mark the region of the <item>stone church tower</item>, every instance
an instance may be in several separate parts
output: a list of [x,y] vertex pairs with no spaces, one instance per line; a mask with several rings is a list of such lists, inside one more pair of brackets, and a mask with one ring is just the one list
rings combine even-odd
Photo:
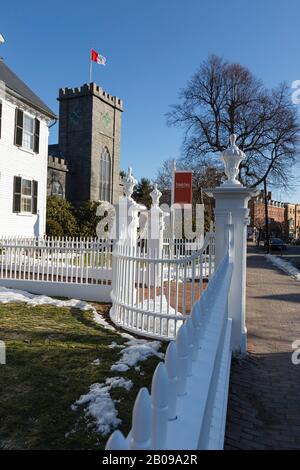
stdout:
[[122,100],[107,93],[94,83],[90,83],[77,88],[68,88],[60,89],[58,100],[60,104],[59,117],[59,142],[58,147],[59,153],[67,163],[68,169],[66,176],[66,199],[76,204],[89,200],[105,200],[113,203],[117,202],[120,194],[120,144],[121,116],[123,109]]

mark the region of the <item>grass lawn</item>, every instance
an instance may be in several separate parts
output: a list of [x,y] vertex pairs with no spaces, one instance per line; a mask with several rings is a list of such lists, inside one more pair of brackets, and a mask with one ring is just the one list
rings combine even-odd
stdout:
[[[104,382],[107,377],[119,376],[132,379],[134,386],[129,392],[122,388],[112,389],[110,393],[112,399],[120,399],[115,405],[118,410],[118,416],[122,421],[121,430],[126,434],[130,429],[132,409],[137,392],[141,386],[150,386],[152,374],[159,359],[154,357],[140,363],[141,368],[139,372],[132,368],[126,372],[110,372],[111,365],[119,359],[120,349],[112,349],[108,347],[113,341],[121,345],[128,341],[115,332],[103,328],[93,322],[92,313],[68,308],[60,308],[52,306],[40,306],[34,307],[23,304],[0,304],[0,339],[6,343],[6,365],[0,365],[0,449],[100,449],[104,447],[108,436],[103,437],[97,432],[93,418],[85,416],[84,406],[79,406],[74,412],[70,407],[83,394],[88,393],[90,384]],[[108,313],[109,305],[94,304],[99,312]],[[96,366],[91,363],[99,357],[101,364]]]

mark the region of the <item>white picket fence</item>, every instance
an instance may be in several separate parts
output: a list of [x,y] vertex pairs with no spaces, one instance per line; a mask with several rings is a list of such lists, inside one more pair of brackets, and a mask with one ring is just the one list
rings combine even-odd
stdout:
[[[174,246],[168,244],[168,250],[163,250],[163,258],[159,257],[157,251],[150,248],[132,246],[122,242],[116,244],[113,254],[114,263],[111,299],[113,303],[110,313],[111,318],[114,323],[126,330],[145,336],[153,337],[157,339],[166,340],[174,339],[178,330],[211,277],[214,269],[214,237],[213,233],[208,233],[200,250],[197,241],[190,249],[190,242],[187,242],[187,248],[183,242]],[[187,256],[185,252],[194,253]],[[194,252],[195,245],[198,249]]]
[[0,242],[0,284],[9,287],[27,290],[34,293],[70,297],[76,296],[83,299],[94,300],[110,301],[110,297],[112,274],[112,261],[113,241],[89,238],[11,238],[1,237]]
[[[96,238],[32,237],[0,237],[0,285],[29,291],[34,293],[67,297],[78,297],[86,300],[111,301],[110,295],[112,288],[112,256],[114,245],[114,241],[110,239],[101,240]],[[171,249],[167,238],[164,242],[164,256],[175,256],[180,257],[194,249],[200,244],[198,240],[175,240]],[[140,250],[144,250],[146,245],[140,242]]]
[[163,243],[163,257],[171,257],[169,256],[183,257],[188,256],[192,254],[196,251],[200,250],[204,242],[204,237],[196,238],[191,239],[185,238],[178,239],[178,238],[172,240],[171,238],[164,238]]
[[106,450],[114,450],[167,449],[171,450],[190,449],[223,449],[231,355],[231,328],[232,322],[228,314],[228,297],[232,274],[232,261],[228,251],[199,299],[194,305],[191,313],[180,327],[175,341],[171,341],[167,349],[164,363],[160,362],[155,371],[152,379],[151,396],[146,388],[140,389],[133,409],[131,430],[126,439],[120,431],[115,431],[108,440]]

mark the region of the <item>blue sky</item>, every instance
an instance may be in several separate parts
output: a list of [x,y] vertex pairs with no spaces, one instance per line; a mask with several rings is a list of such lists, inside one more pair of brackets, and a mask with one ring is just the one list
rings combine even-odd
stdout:
[[[178,93],[208,54],[213,53],[220,55],[230,61],[237,61],[246,66],[268,86],[273,87],[283,80],[289,83],[300,78],[300,2],[296,0],[193,0],[124,0],[57,1],[28,0],[24,2],[5,2],[1,9],[0,28],[6,39],[6,43],[0,46],[0,53],[6,62],[54,111],[58,112],[58,88],[66,86],[79,86],[88,81],[89,61],[89,51],[92,47],[107,57],[107,67],[95,64],[93,80],[107,91],[123,99],[125,106],[123,117],[121,152],[121,165],[125,170],[130,164],[136,176],[154,177],[163,160],[180,156],[182,131],[166,126],[165,114],[171,105],[177,102]],[[295,192],[288,194],[276,189],[275,197],[300,202],[300,178]],[[50,140],[54,144],[57,138],[54,128]]]

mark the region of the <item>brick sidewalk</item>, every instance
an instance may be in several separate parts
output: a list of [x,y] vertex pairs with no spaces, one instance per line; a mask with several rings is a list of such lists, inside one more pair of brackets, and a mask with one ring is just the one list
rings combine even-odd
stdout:
[[248,256],[247,279],[247,308],[248,354],[243,360],[234,359],[232,363],[225,444],[225,449],[300,449],[300,365],[293,365],[291,361],[292,349],[291,345],[293,341],[300,338],[300,282],[292,279],[287,275],[270,264],[261,253],[256,253],[253,248]]

